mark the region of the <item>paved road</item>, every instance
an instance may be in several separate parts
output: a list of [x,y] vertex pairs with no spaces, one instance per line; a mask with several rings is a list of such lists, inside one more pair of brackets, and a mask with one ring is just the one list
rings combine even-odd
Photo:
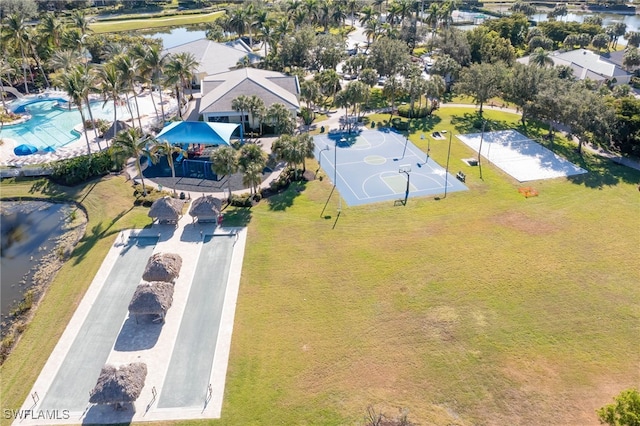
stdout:
[[96,384],[98,376],[110,353],[128,311],[128,306],[137,286],[140,282],[147,260],[153,251],[158,239],[154,237],[140,237],[131,240],[131,244],[123,247],[122,251],[107,278],[94,304],[91,308],[39,408],[46,411],[60,410],[83,411],[88,405],[90,392]]

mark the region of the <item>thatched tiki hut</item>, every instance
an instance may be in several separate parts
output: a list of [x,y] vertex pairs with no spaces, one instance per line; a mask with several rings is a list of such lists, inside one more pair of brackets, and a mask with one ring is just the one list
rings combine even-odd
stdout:
[[179,275],[182,264],[182,260],[180,255],[172,253],[156,253],[150,257],[143,273],[142,278],[145,281],[151,282],[155,281],[174,282]]
[[159,223],[176,224],[182,215],[183,201],[166,196],[155,201],[153,203],[148,213],[148,216],[158,220]]
[[130,314],[136,315],[136,323],[138,320],[138,315],[156,315],[160,317],[163,323],[167,310],[171,307],[173,299],[174,287],[172,283],[164,282],[159,282],[143,283],[138,286],[133,296],[128,308]]
[[216,222],[221,212],[222,202],[221,200],[210,195],[199,197],[193,202],[189,213],[193,221],[198,220],[198,222]]
[[145,363],[132,363],[127,365],[122,366],[118,369],[111,365],[105,365],[102,370],[95,387],[90,393],[89,403],[104,405],[113,405],[116,409],[121,408],[123,404],[127,404],[135,402],[139,397],[144,386],[147,373],[147,368]]

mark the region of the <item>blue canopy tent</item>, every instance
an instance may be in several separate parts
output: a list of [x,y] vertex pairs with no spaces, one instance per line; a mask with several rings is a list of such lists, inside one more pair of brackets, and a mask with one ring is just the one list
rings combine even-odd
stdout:
[[14,154],[18,156],[25,156],[33,154],[37,152],[39,150],[35,146],[27,144],[21,144],[14,148]]
[[[156,137],[157,140],[166,140],[173,144],[230,145],[230,137],[241,124],[209,122],[198,122],[184,121],[182,122],[173,122],[163,128],[161,132]],[[240,136],[242,139],[242,132]]]

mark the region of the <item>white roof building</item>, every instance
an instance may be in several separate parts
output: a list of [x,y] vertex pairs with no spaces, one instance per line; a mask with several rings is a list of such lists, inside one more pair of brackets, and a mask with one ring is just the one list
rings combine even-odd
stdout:
[[[204,121],[213,122],[241,122],[241,113],[232,108],[232,100],[241,95],[250,96],[255,95],[262,100],[267,108],[276,103],[282,104],[295,116],[300,109],[299,97],[301,93],[297,76],[288,76],[278,72],[249,68],[244,68],[207,76],[202,80],[201,89],[201,97],[199,113],[203,115]],[[244,117],[251,123],[255,124],[255,117]]]
[[[553,52],[550,56],[556,66],[564,65],[572,68],[575,77],[582,80],[588,79],[599,82],[611,81],[614,85],[623,84],[628,84],[632,75],[623,69],[617,64],[610,60],[589,50],[583,49],[577,49],[572,51],[562,52]],[[529,56],[517,59],[518,63],[529,64]]]

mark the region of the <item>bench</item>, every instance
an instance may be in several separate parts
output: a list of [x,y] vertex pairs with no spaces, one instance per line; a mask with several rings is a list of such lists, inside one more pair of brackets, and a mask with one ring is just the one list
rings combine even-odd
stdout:
[[462,182],[465,182],[466,180],[466,174],[461,171],[460,171],[456,174],[456,178]]

